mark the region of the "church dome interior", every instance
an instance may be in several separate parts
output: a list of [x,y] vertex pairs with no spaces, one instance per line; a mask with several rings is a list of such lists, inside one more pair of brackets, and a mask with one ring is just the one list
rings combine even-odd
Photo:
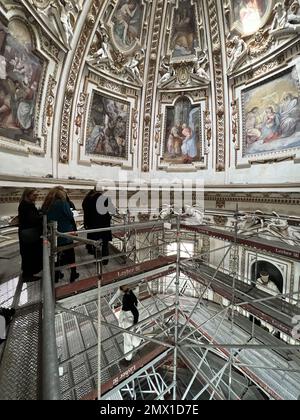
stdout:
[[0,0],[0,399],[101,400],[120,400],[296,400],[300,398],[300,115],[300,0]]

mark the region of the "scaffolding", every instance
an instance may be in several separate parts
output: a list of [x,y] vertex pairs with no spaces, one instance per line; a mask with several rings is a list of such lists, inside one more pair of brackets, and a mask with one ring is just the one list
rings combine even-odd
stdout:
[[[43,397],[47,399],[87,399],[110,400],[122,399],[169,400],[205,399],[232,400],[256,399],[297,400],[300,394],[300,341],[292,334],[295,330],[294,317],[300,315],[299,290],[272,294],[257,288],[255,282],[240,272],[240,248],[245,246],[277,255],[282,251],[289,252],[289,258],[299,261],[300,250],[276,239],[276,243],[257,237],[246,238],[237,232],[237,219],[233,229],[225,232],[212,226],[191,226],[183,222],[181,216],[170,216],[169,220],[155,220],[143,223],[135,223],[127,217],[123,223],[110,227],[114,237],[114,254],[109,257],[110,265],[117,261],[117,265],[108,269],[102,265],[101,243],[85,239],[88,233],[106,231],[102,229],[66,233],[59,233],[55,224],[44,228],[44,261],[43,296],[44,331],[48,329],[48,336],[44,336],[43,347],[44,360]],[[56,267],[57,254],[64,249],[56,247],[59,236],[73,240],[73,247],[78,249],[88,244],[95,248],[95,258],[78,262],[75,266],[79,269],[94,266],[94,275],[74,283],[54,288],[55,271],[68,269],[74,266]],[[122,284],[138,289],[140,320],[136,326],[125,329],[117,324],[122,302],[118,301],[112,308],[108,302]],[[131,362],[126,362],[123,346],[124,334],[139,338],[141,344],[133,350],[134,355]],[[210,237],[224,240],[224,246],[213,249],[207,245]],[[215,268],[210,265],[210,256],[221,251],[223,255]],[[192,251],[186,244],[187,238],[197,244]],[[271,327],[283,334],[280,338],[270,333]],[[176,253],[167,255],[171,244]],[[224,263],[226,259],[231,261],[227,270]],[[257,320],[263,320],[263,325],[257,325]]]

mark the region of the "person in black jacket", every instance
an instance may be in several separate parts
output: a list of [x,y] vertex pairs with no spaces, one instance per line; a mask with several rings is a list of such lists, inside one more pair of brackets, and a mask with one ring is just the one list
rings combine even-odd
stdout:
[[126,312],[130,311],[132,314],[134,318],[134,325],[138,324],[139,318],[139,312],[137,308],[138,304],[138,301],[136,296],[131,289],[130,290],[128,286],[121,286],[120,289],[123,293],[122,304],[122,309],[125,313]]
[[[84,214],[84,228],[88,230],[105,228],[109,228],[111,225],[111,216],[109,210],[104,214],[100,214],[97,210],[97,201],[103,194],[95,190],[91,190],[86,196],[83,201],[82,206]],[[112,234],[110,230],[103,232],[89,233],[86,238],[96,241],[102,240],[102,256],[105,257],[109,255],[109,244],[112,240]],[[95,255],[95,251],[92,245],[87,245],[87,249],[89,253]],[[108,260],[104,260],[102,264],[106,265],[108,264]],[[106,201],[106,205],[108,205],[108,198]]]
[[42,257],[42,241],[41,237],[42,233],[42,217],[35,205],[35,203],[38,197],[38,191],[34,188],[28,188],[24,190],[18,209],[19,229],[19,236],[20,252],[22,260],[22,277],[25,282],[38,280],[40,278],[33,276],[41,271],[43,262]]

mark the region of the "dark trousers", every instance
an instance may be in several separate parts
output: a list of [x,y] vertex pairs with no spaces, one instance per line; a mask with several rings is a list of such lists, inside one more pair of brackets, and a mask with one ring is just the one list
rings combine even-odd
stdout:
[[75,263],[75,252],[74,248],[73,248],[61,252],[59,255],[59,265],[61,266],[70,265]]
[[[75,252],[74,248],[60,252],[58,255],[58,261],[56,262],[56,266],[58,267],[62,266],[66,266],[70,265],[75,264],[76,259],[75,256]],[[60,272],[56,272],[55,275],[55,281],[58,283],[59,279],[63,278],[63,274]],[[70,280],[71,282],[73,278],[76,274],[76,267],[72,267],[71,270],[71,276]]]
[[[103,240],[102,243],[102,248],[101,246],[102,252],[102,257],[105,257],[109,256],[109,241]],[[91,245],[87,245],[86,247],[89,253],[95,256],[96,258],[95,252],[95,248]],[[103,260],[103,264],[106,265],[108,264],[108,260]]]
[[127,312],[131,311],[132,315],[133,313],[134,321],[134,325],[138,323],[139,319],[139,312],[135,305],[132,305],[130,308],[130,309],[124,311]]

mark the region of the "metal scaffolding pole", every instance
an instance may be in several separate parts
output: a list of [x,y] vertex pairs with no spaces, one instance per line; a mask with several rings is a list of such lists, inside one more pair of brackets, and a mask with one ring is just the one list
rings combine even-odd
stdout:
[[179,320],[179,304],[180,306],[179,297],[180,275],[180,266],[181,252],[180,229],[180,217],[178,214],[177,219],[177,258],[176,275],[175,288],[176,286],[175,307],[175,319],[174,342],[174,367],[173,380],[174,384],[173,393],[173,400],[176,401],[177,399],[177,381],[178,347],[178,342]]
[[[102,262],[103,258],[98,254],[93,261],[96,265],[96,270],[98,278],[98,319],[72,310],[66,310],[97,323],[98,339],[98,399],[103,398],[102,385],[109,367],[116,365],[120,360],[104,359],[105,366],[101,366],[104,355],[103,343],[125,333],[141,338],[145,342],[137,348],[144,348],[145,343],[155,343],[168,349],[172,357],[173,374],[168,384],[163,382],[163,378],[159,376],[152,366],[151,376],[147,376],[147,382],[149,389],[143,390],[140,383],[133,378],[119,389],[128,392],[132,398],[137,398],[136,388],[140,386],[140,392],[156,394],[156,400],[164,397],[165,393],[172,390],[174,401],[179,397],[178,367],[180,358],[185,356],[184,349],[191,349],[191,354],[197,354],[196,362],[191,362],[193,373],[192,377],[183,395],[183,399],[187,398],[198,373],[207,383],[193,399],[198,399],[209,387],[211,391],[210,400],[215,397],[224,399],[223,386],[228,394],[228,399],[239,398],[233,385],[236,381],[234,374],[234,369],[245,368],[285,371],[280,367],[262,367],[258,365],[236,361],[237,351],[248,350],[258,351],[271,350],[291,350],[298,351],[300,346],[296,345],[257,344],[247,343],[216,343],[221,327],[230,325],[232,334],[238,326],[238,316],[235,311],[242,308],[248,304],[258,303],[276,312],[281,313],[276,307],[269,307],[265,302],[288,296],[298,295],[299,291],[287,293],[282,293],[272,296],[253,298],[238,288],[239,283],[248,284],[240,280],[239,269],[238,215],[237,207],[234,234],[234,239],[231,244],[182,260],[182,252],[185,247],[182,243],[181,230],[181,216],[176,216],[176,229],[173,223],[171,234],[177,237],[173,240],[177,245],[176,264],[174,259],[172,265],[176,268],[175,283],[175,297],[173,288],[172,305],[168,306],[166,302],[169,298],[166,293],[172,282],[163,291],[165,297],[157,296],[151,287],[155,275],[163,272],[162,268],[150,270],[150,282],[146,283],[149,295],[152,300],[151,307],[155,312],[153,315],[146,304],[144,309],[149,312],[149,317],[138,323],[137,327],[146,326],[148,322],[155,323],[161,327],[161,331],[153,337],[144,331],[137,333],[134,328],[124,329],[114,324],[102,320],[102,299],[106,292],[117,287],[121,284],[131,284],[135,282],[142,284],[145,279],[145,274],[129,275],[116,283],[102,286],[103,272]],[[173,241],[166,241],[164,223],[160,221],[143,223],[130,223],[130,218],[126,217],[123,225],[113,227],[109,229],[100,229],[79,232],[79,236],[75,237],[71,234],[59,233],[55,227],[51,232],[51,264],[54,268],[54,258],[57,248],[55,243],[58,236],[71,239],[82,244],[95,242],[82,238],[81,234],[111,230],[117,232],[125,232],[122,238],[123,248],[119,256],[134,253],[135,260],[142,261],[144,257],[148,258],[148,251],[142,254],[141,251],[159,247]],[[201,324],[195,326],[194,316],[207,291],[211,288],[211,284],[223,285],[217,277],[219,272],[224,272],[222,265],[230,251],[234,251],[230,267],[232,276],[231,293],[231,301],[228,307],[218,309],[216,313],[208,312],[205,316],[205,322],[201,317]],[[208,255],[224,248],[224,255],[214,272],[206,275],[208,278],[202,288],[198,291],[195,286],[192,274],[188,275],[188,270],[193,271],[187,264],[196,262],[202,255]],[[181,288],[181,273],[188,277],[188,281],[197,294],[196,302],[192,301],[185,314],[180,309],[182,295],[186,294],[186,288]],[[209,366],[208,353],[220,356],[227,357],[223,367],[217,371]],[[213,322],[214,334],[201,331],[201,327],[218,318],[220,316],[220,320]],[[103,328],[118,331],[106,340],[102,340]],[[163,315],[172,310],[172,323],[169,327]],[[163,235],[162,244],[152,236],[158,227],[162,229],[156,235]],[[137,235],[145,229],[152,230],[138,240]],[[226,315],[231,309],[231,318],[229,323],[226,319]],[[95,376],[90,368],[90,377]],[[286,369],[297,373],[297,369]],[[190,330],[184,335],[185,331],[189,326]],[[140,380],[145,378],[140,374]],[[86,263],[76,265],[80,267]],[[148,242],[150,246],[144,246]],[[84,383],[89,379],[83,379]]]

